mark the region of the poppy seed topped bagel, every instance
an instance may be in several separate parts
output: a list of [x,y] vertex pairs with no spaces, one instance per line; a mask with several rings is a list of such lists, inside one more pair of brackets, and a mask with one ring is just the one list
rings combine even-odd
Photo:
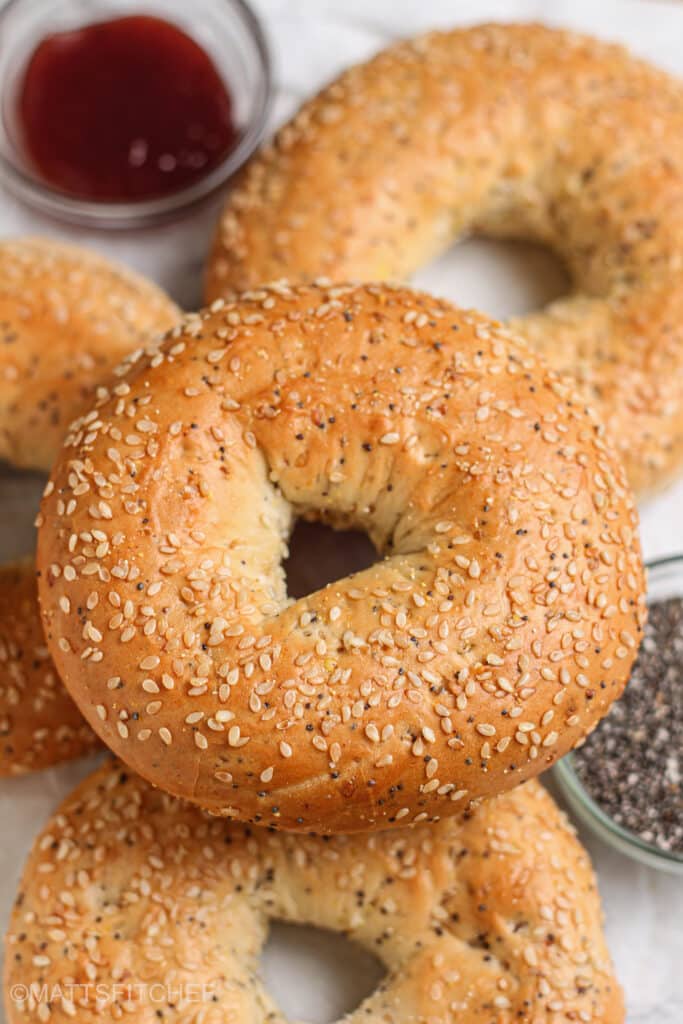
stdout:
[[248,165],[230,196],[217,229],[207,271],[207,300],[271,280],[309,281],[324,276],[336,281],[406,279],[456,239],[472,233],[535,240],[556,250],[574,283],[570,295],[516,321],[516,326],[556,370],[572,375],[607,427],[624,460],[631,483],[641,493],[661,486],[681,468],[683,449],[683,85],[616,46],[583,36],[532,24],[494,24],[429,35],[394,46],[363,65],[348,70],[304,107]]
[[64,802],[35,841],[15,903],[5,948],[6,1007],[8,1023],[92,1024],[112,1019],[148,1024],[169,1020],[182,1024],[286,1024],[287,1020],[264,986],[258,961],[272,919],[314,925],[345,934],[381,960],[388,974],[356,1010],[342,1019],[350,1024],[624,1024],[624,1007],[602,934],[599,897],[589,859],[548,794],[536,781],[482,804],[467,819],[367,836],[296,837],[211,818],[196,808],[170,798],[111,762],[83,782]]
[[181,312],[162,290],[144,278],[85,249],[44,239],[19,239],[0,242],[0,458],[20,467],[48,470],[68,426],[121,358],[178,322]]
[[[623,689],[638,645],[644,617],[643,578],[634,503],[618,458],[581,402],[519,339],[491,320],[420,293],[380,285],[359,287],[274,286],[215,304],[170,333],[158,352],[139,355],[97,406],[75,423],[53,470],[40,515],[38,542],[39,589],[49,649],[70,692],[96,731],[124,761],[158,786],[221,813],[286,829],[350,832],[438,818],[537,774],[584,737]],[[367,531],[383,560],[296,601],[289,601],[282,564],[289,533],[296,516]]]

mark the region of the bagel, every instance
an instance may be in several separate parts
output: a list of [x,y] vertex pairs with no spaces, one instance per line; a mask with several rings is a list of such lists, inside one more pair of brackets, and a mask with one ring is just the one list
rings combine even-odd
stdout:
[[535,240],[554,249],[566,265],[574,286],[570,295],[513,323],[557,371],[574,377],[603,420],[620,451],[633,487],[641,494],[660,487],[679,471],[683,460],[683,92],[679,82],[616,47],[584,36],[532,24],[491,25],[429,35],[401,43],[348,71],[307,104],[247,166],[220,219],[207,269],[206,301],[271,280],[310,281],[323,275],[335,281],[405,279],[460,237],[472,234]]
[[[69,424],[121,357],[179,321],[180,311],[155,284],[86,250],[40,238],[0,242],[0,458],[18,466],[48,471]],[[100,744],[60,682],[46,648],[36,600],[35,570],[32,563],[25,562],[0,569],[0,777],[46,768],[92,751]]]
[[0,242],[0,458],[19,467],[48,470],[68,426],[123,356],[179,321],[180,312],[163,291],[144,278],[87,250],[42,239],[22,239]]
[[46,646],[38,610],[35,571],[32,559],[0,568],[0,778],[47,768],[92,752],[99,747],[99,740],[87,724],[59,679]]
[[[274,286],[190,317],[152,354],[139,355],[108,396],[73,426],[51,475],[39,518],[37,564],[46,638],[60,675],[90,724],[122,759],[157,786],[215,811],[286,829],[346,832],[435,819],[540,772],[584,737],[622,690],[638,645],[645,613],[637,516],[621,465],[591,415],[525,345],[496,323],[422,294],[383,286],[323,288]],[[291,603],[281,566],[293,517],[300,516],[367,532],[383,561]]]
[[[38,605],[35,567],[32,557],[0,567],[0,777],[18,776],[32,771],[40,771],[94,752],[100,745],[99,739],[87,724],[59,678],[46,646]],[[307,593],[315,574],[301,552],[301,559],[294,564],[287,582],[303,593]],[[339,560],[334,558],[331,545],[324,546],[325,533],[318,537],[310,530],[306,540],[317,542],[316,557],[321,549],[328,568]],[[349,552],[345,547],[345,555],[361,557],[365,549],[360,536]]]
[[[547,793],[534,781],[480,806],[469,819],[363,837],[297,837],[212,819],[198,809],[169,797],[115,765],[107,764],[81,784],[45,826],[27,863],[6,941],[7,1024],[32,1020],[89,1024],[108,1017],[152,1024],[171,1002],[173,1020],[253,1024],[285,1022],[259,976],[258,959],[271,919],[310,924],[345,933],[381,959],[389,975],[347,1020],[351,1024],[404,1024],[457,1020],[459,1024],[507,1024],[516,1020],[547,1024],[569,1021],[614,1024],[624,1022],[623,1003],[602,934],[599,898],[588,858]],[[28,990],[32,996],[14,1001],[10,993]],[[49,998],[49,1014],[40,1015]]]

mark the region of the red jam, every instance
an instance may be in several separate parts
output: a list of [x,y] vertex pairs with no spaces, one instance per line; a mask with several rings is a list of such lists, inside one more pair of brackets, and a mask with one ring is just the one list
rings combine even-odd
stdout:
[[26,154],[42,178],[53,187],[82,199],[106,201],[134,201],[163,196],[192,184],[217,166],[237,141],[230,94],[212,59],[195,41],[173,24],[152,16],[134,15],[88,25],[80,29],[49,35],[40,42],[27,63],[18,98],[19,122]]

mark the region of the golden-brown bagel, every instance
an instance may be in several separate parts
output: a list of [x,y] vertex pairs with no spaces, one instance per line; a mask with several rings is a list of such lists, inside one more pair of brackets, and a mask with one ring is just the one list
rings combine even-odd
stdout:
[[[20,466],[48,470],[68,425],[121,357],[178,321],[180,312],[161,290],[143,278],[85,250],[38,238],[0,242],[0,457]],[[0,568],[0,776],[45,768],[92,751],[99,743],[59,680],[45,645],[36,599],[35,570],[30,562]]]
[[[534,775],[568,750],[592,728],[624,685],[638,645],[644,614],[643,581],[635,506],[617,457],[575,395],[516,338],[495,322],[419,293],[382,286],[324,288],[278,286],[215,305],[171,333],[157,353],[141,356],[105,399],[74,425],[52,473],[41,511],[38,542],[39,584],[48,644],[61,676],[87,718],[109,746],[136,770],[164,789],[219,812],[287,829],[345,832],[436,818]],[[289,602],[281,562],[294,515],[366,531],[385,560],[295,602]]]
[[46,646],[38,609],[35,570],[32,559],[0,568],[0,778],[46,768],[91,752],[99,746],[99,740],[87,724],[59,679]]
[[263,985],[258,960],[271,918],[310,924],[345,933],[381,959],[389,975],[346,1021],[350,1024],[407,1024],[454,1021],[460,1024],[564,1023],[623,1024],[624,1008],[602,933],[599,898],[588,858],[547,793],[535,781],[483,804],[466,820],[363,837],[318,838],[286,835],[212,819],[198,809],[166,796],[117,765],[106,764],[67,799],[37,839],[25,870],[6,941],[6,1004],[9,1024],[48,1020],[57,1024],[95,1024],[104,1018],[157,1024],[160,1008],[176,1022],[284,1024],[284,1018]]
[[180,311],[158,287],[140,276],[87,250],[42,239],[22,239],[0,242],[0,458],[19,466],[48,470],[68,426],[123,356],[179,321]]
[[681,468],[683,451],[683,88],[679,82],[616,47],[584,36],[531,24],[496,25],[433,34],[396,45],[362,66],[352,68],[311,101],[246,168],[238,187],[231,192],[214,239],[205,288],[208,299],[273,280],[308,281],[324,275],[336,281],[405,279],[456,239],[471,233],[538,240],[559,252],[573,280],[572,294],[515,323],[556,370],[574,375],[617,443],[633,485],[639,493],[658,487]]

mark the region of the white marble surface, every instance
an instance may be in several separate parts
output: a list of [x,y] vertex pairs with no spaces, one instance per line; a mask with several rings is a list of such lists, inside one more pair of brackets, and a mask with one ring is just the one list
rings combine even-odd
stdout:
[[[638,53],[683,76],[683,4],[629,0],[422,0],[258,0],[275,55],[277,92],[272,124],[285,118],[309,92],[350,62],[362,59],[397,36],[430,27],[492,19],[537,18],[623,41]],[[629,1024],[683,1024],[683,880],[636,865],[587,837],[599,877],[606,913],[608,935],[619,975],[627,994]],[[472,241],[462,244],[417,276],[420,285],[501,316],[530,308],[563,291],[563,273],[548,254],[526,247]],[[0,234],[38,232],[82,242],[131,263],[165,285],[187,309],[199,300],[201,267],[216,209],[216,201],[182,221],[150,234],[108,234],[75,230],[37,217],[0,190]],[[290,931],[278,931],[265,957],[266,977],[285,1011],[298,1019],[326,1023],[354,1005],[372,983],[372,973],[335,942],[315,936],[298,937]],[[41,776],[0,784],[0,930],[4,928],[20,868],[34,834],[52,808],[89,766],[80,764]],[[32,521],[41,484],[39,478],[0,472],[0,560],[32,548]],[[648,558],[683,550],[683,481],[642,509],[642,537]]]

